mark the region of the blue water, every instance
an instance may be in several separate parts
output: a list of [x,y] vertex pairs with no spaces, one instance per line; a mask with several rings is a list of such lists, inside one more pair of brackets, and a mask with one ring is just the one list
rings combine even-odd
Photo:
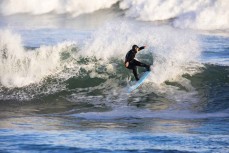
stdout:
[[[10,29],[10,33],[0,32],[6,38],[0,40],[1,65],[4,65],[0,71],[0,152],[18,153],[25,152],[31,153],[36,152],[89,152],[96,153],[121,152],[125,153],[132,152],[163,152],[167,153],[176,152],[225,153],[229,152],[229,35],[226,30],[216,31],[210,31],[190,29],[180,29],[172,27],[169,21],[162,23],[146,22],[124,17],[122,11],[113,8],[72,18],[65,14],[54,15],[50,14],[37,15],[21,14],[6,16],[0,16],[0,30]],[[123,67],[122,58],[118,55],[124,55],[133,43],[143,44],[148,43],[148,50],[144,52],[137,58],[155,64],[152,68],[153,74],[151,79],[131,94],[126,94],[124,91],[133,76]],[[179,54],[179,52],[172,52],[174,44],[181,50],[188,50],[197,44],[201,48],[197,58],[194,51],[187,55]],[[168,61],[177,56],[196,60],[190,65],[183,65],[177,69],[173,67],[183,62],[177,58],[168,65]],[[174,75],[170,69],[178,71],[189,70],[176,79],[169,77]],[[161,69],[156,69],[157,57],[162,64]],[[155,81],[168,77],[163,83],[156,84]],[[24,49],[22,53],[18,54],[16,52],[20,47]],[[18,35],[22,41],[18,48]],[[94,55],[105,56],[105,60],[97,57]],[[155,38],[148,38],[151,34],[155,34]],[[173,37],[167,41],[166,37]],[[169,71],[168,75],[162,73]],[[118,33],[119,30],[126,33]],[[161,52],[166,49],[169,52]],[[152,49],[153,55],[149,54]],[[78,53],[86,56],[81,57]],[[144,70],[139,69],[139,73]]]
[[0,121],[7,127],[1,126],[1,145],[0,150],[3,152],[86,152],[165,152],[227,152],[229,143],[228,134],[228,118],[193,119],[184,120],[146,119],[139,119],[135,118],[111,120],[90,120],[76,119],[69,117],[63,115],[59,117],[53,117],[51,115],[37,117],[33,116],[26,116],[10,119],[5,119],[5,121]]

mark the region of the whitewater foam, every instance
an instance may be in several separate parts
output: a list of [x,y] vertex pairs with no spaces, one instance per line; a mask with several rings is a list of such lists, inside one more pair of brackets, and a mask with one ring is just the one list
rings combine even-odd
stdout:
[[50,75],[54,75],[62,71],[65,65],[61,60],[61,53],[68,51],[68,47],[72,45],[72,43],[68,42],[61,43],[55,46],[42,46],[34,50],[25,50],[20,36],[14,33],[9,30],[0,30],[0,47],[1,51],[0,62],[1,63],[0,68],[0,81],[3,86],[11,88],[14,87],[22,87],[34,83],[39,83],[41,80]]

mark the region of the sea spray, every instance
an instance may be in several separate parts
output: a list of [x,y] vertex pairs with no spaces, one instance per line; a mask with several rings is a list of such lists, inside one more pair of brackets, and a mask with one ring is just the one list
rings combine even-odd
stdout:
[[[148,64],[153,64],[152,68],[153,76],[151,81],[158,84],[162,83],[167,80],[172,80],[186,73],[193,67],[199,67],[193,63],[198,62],[201,51],[199,44],[198,36],[194,34],[187,30],[178,30],[167,26],[161,27],[147,26],[141,23],[137,22],[130,22],[128,21],[124,22],[118,21],[113,22],[115,23],[109,23],[95,32],[92,36],[91,40],[87,41],[83,49],[82,56],[94,56],[98,59],[101,59],[105,61],[109,61],[113,58],[119,59],[122,63],[126,53],[131,48],[134,43],[140,46],[146,45],[148,47],[139,53],[139,55],[144,54],[148,54],[151,58]],[[189,73],[196,73],[193,71]]]

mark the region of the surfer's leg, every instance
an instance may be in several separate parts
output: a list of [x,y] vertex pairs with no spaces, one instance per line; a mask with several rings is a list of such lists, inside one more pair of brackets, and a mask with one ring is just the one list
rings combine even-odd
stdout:
[[133,73],[136,80],[137,82],[139,80],[137,72],[137,68],[136,65],[133,69]]
[[143,67],[145,67],[147,71],[150,71],[150,65],[148,65],[144,63],[138,62],[140,61],[135,60],[134,62],[136,66]]
[[127,68],[132,70],[135,78],[137,82],[139,80],[137,72],[137,66],[135,62],[136,61],[131,61],[129,64],[129,66]]
[[148,72],[149,70],[150,72],[150,65],[146,65],[145,63],[145,66],[144,66]]

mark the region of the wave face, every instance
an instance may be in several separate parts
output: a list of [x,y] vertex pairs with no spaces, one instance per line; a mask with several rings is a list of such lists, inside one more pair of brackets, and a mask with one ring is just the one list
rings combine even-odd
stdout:
[[73,17],[83,14],[87,13],[91,13],[98,10],[107,8],[111,8],[114,4],[119,3],[118,7],[121,10],[123,10],[126,16],[135,18],[139,20],[156,22],[159,21],[169,21],[174,27],[183,28],[187,28],[207,30],[229,30],[229,4],[227,1],[217,0],[190,0],[186,1],[168,0],[153,0],[155,1],[147,0],[108,0],[110,1],[102,0],[98,1],[94,0],[89,2],[86,2],[82,0],[64,0],[56,0],[44,1],[40,2],[39,0],[23,0],[19,2],[16,2],[12,0],[0,0],[0,7],[1,9],[0,14],[4,15],[8,15],[24,13],[35,15],[48,14],[46,13],[61,14],[68,14]]

